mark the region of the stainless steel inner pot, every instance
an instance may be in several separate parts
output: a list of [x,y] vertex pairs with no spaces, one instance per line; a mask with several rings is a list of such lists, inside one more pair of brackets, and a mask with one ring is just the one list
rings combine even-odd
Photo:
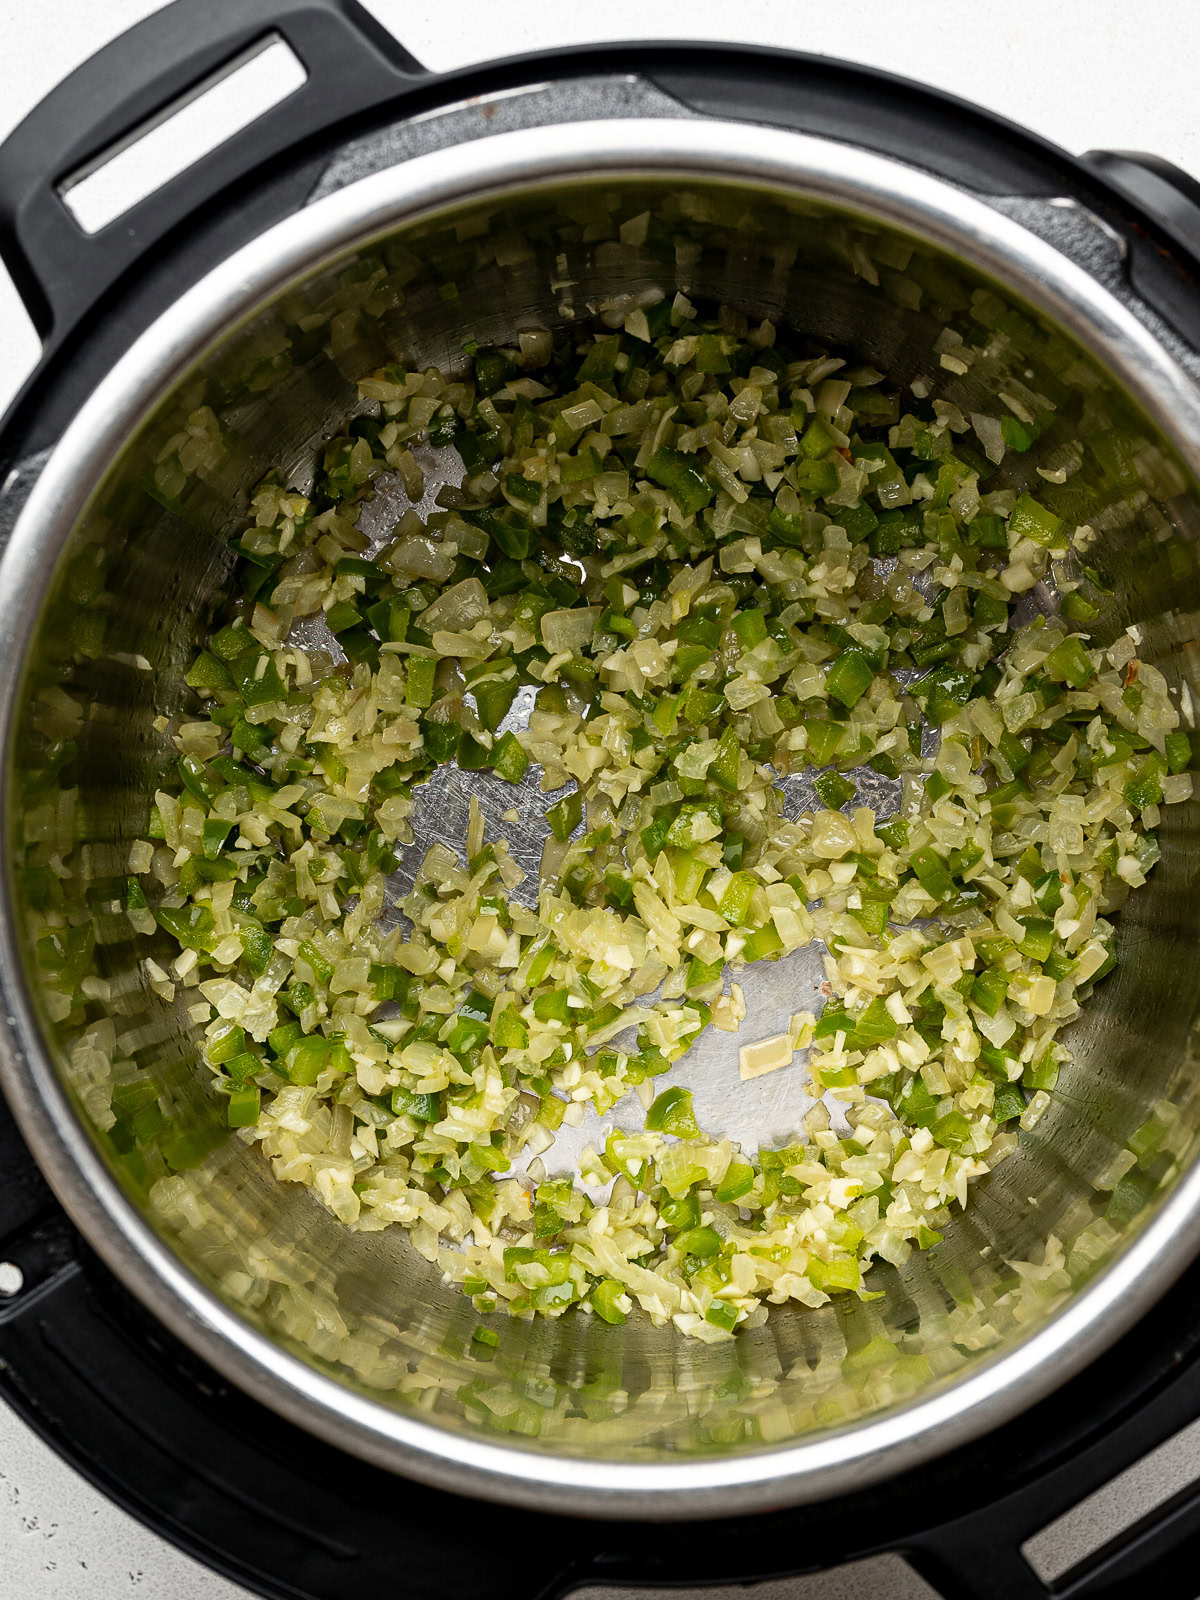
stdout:
[[[0,566],[8,626],[0,645],[7,865],[0,933],[2,1079],[24,1131],[65,1206],[107,1262],[177,1334],[259,1399],[361,1457],[448,1487],[543,1508],[627,1516],[715,1515],[822,1497],[908,1468],[1028,1407],[1146,1311],[1200,1243],[1193,1024],[1200,971],[1194,808],[1164,813],[1162,863],[1121,916],[1121,964],[1072,1033],[1075,1057],[1048,1112],[931,1253],[871,1273],[877,1300],[781,1309],[728,1345],[701,1346],[637,1317],[618,1330],[578,1315],[534,1323],[496,1320],[502,1344],[490,1364],[468,1354],[477,1314],[400,1231],[348,1233],[303,1188],[276,1184],[256,1149],[227,1134],[195,1053],[186,987],[169,1007],[152,995],[119,901],[129,841],[144,831],[148,798],[173,755],[154,721],[189,704],[181,673],[226,592],[229,547],[253,484],[274,465],[303,487],[315,444],[356,406],[354,380],[383,361],[454,365],[466,340],[505,342],[522,329],[578,327],[615,295],[653,285],[761,315],[974,410],[1023,374],[1014,317],[1043,329],[1063,406],[1122,417],[1169,458],[1156,489],[1111,495],[1091,554],[1116,591],[1101,637],[1138,625],[1143,656],[1168,674],[1190,723],[1194,688],[1200,406],[1184,353],[1123,288],[1119,249],[1102,225],[1070,204],[992,205],[898,163],[839,144],[751,125],[668,118],[588,121],[505,133],[391,166],[320,200],[244,249],[178,302],[132,349],[85,406],[41,473]],[[756,1143],[794,1134],[809,1104],[801,1070],[741,1086],[734,1042],[720,1035],[677,1066],[707,1126]],[[71,923],[97,941],[86,1003],[65,1015],[41,981],[53,877]],[[814,964],[801,954],[751,982],[747,1038],[773,1031],[776,1014],[813,999]],[[434,836],[460,840],[467,790],[453,775],[429,791],[402,876]],[[988,353],[962,374],[943,364],[934,344],[947,324]],[[516,842],[534,865],[543,830],[532,786]],[[483,777],[476,786],[496,830],[512,792]],[[365,516],[381,538],[402,501],[391,488]],[[619,224],[648,210],[655,221],[644,244],[623,243]],[[582,1136],[543,1157],[570,1166]],[[104,642],[79,617],[104,616]]]

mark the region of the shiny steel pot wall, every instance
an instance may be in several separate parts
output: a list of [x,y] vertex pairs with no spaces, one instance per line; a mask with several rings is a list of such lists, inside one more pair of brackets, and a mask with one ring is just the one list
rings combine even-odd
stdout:
[[[618,294],[652,286],[730,305],[862,358],[971,412],[1005,386],[1049,389],[1063,421],[1105,413],[1145,437],[1138,483],[1109,483],[1091,456],[1059,491],[1037,477],[1037,447],[1013,466],[1052,499],[1090,491],[1094,562],[1114,591],[1099,637],[1133,624],[1191,712],[1200,410],[1192,384],[1160,336],[1058,248],[979,201],[887,160],[800,136],[711,122],[626,121],[508,134],[367,178],[268,233],[180,301],[104,383],[56,451],[21,518],[0,570],[12,624],[3,646],[8,878],[1,938],[4,1081],[29,1140],[75,1219],[120,1275],[214,1364],[280,1410],[366,1457],[472,1493],[615,1515],[709,1514],[818,1496],[901,1469],[1022,1409],[1128,1324],[1191,1257],[1200,1202],[1191,1039],[1200,965],[1191,807],[1165,814],[1162,864],[1120,919],[1121,962],[1069,1039],[1076,1056],[1049,1110],[932,1253],[870,1275],[879,1300],[774,1309],[766,1325],[710,1348],[636,1318],[618,1330],[582,1317],[499,1324],[500,1348],[486,1365],[469,1355],[477,1314],[399,1230],[355,1235],[328,1216],[306,1188],[276,1184],[257,1150],[227,1130],[196,1053],[195,989],[165,1005],[146,986],[147,944],[133,937],[120,905],[129,843],[145,832],[149,798],[174,756],[156,721],[192,704],[182,673],[227,593],[229,547],[254,485],[269,467],[304,488],[317,442],[356,408],[355,380],[383,362],[454,366],[466,341],[505,342],[524,329],[578,327]],[[795,1134],[807,1105],[798,1074],[741,1086],[731,1043],[719,1037],[680,1065],[705,1125],[754,1145]],[[444,775],[422,803],[401,879],[435,836],[459,842],[470,778],[499,833],[506,799],[474,775]],[[751,1038],[810,995],[820,969],[803,953],[748,981]],[[381,538],[406,502],[391,485],[363,524]],[[946,326],[982,355],[943,364]],[[542,828],[516,829],[515,848],[535,868]],[[588,1131],[543,1159],[570,1165]],[[454,475],[445,450],[425,458],[432,477]],[[1084,218],[1083,237],[1110,248]]]

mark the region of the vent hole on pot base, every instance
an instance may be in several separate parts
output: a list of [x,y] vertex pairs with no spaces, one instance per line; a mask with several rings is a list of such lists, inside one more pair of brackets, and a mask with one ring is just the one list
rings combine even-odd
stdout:
[[93,235],[142,200],[163,187],[294,92],[307,80],[306,70],[292,49],[276,35],[268,35],[120,140],[60,182],[57,191],[84,231]]
[[1144,1521],[1152,1525],[1168,1513],[1172,1500],[1189,1498],[1200,1478],[1200,1419],[1186,1427],[1026,1541],[1021,1552],[1044,1582],[1057,1584],[1113,1547],[1115,1552],[1130,1543],[1129,1532]]

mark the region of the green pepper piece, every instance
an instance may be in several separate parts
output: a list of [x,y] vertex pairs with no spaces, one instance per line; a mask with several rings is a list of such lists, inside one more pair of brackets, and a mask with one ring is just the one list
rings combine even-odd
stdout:
[[666,844],[683,849],[691,849],[719,835],[722,823],[722,812],[720,801],[699,801],[684,803],[671,823],[666,836]]
[[224,663],[214,655],[207,651],[201,651],[186,677],[186,683],[193,688],[214,691],[230,687],[231,677]]
[[519,783],[530,763],[530,759],[514,732],[507,731],[492,749],[492,766],[497,776],[512,784]]
[[865,898],[860,906],[850,912],[868,933],[878,937],[886,930],[889,920],[890,902],[883,899]]
[[1024,1112],[1026,1105],[1025,1097],[1019,1085],[1006,1083],[998,1088],[995,1095],[992,1115],[999,1124],[1020,1117]]
[[212,911],[205,904],[192,904],[178,909],[161,907],[154,914],[159,924],[176,939],[181,946],[206,954],[212,949],[215,922]]
[[1035,878],[1033,885],[1034,895],[1041,909],[1050,916],[1063,904],[1063,885],[1062,876],[1056,869]]
[[951,1111],[935,1120],[930,1130],[936,1142],[953,1151],[959,1151],[971,1138],[971,1126],[967,1119],[961,1112]]
[[304,1034],[299,1022],[279,1024],[269,1032],[267,1039],[268,1046],[275,1055],[283,1057],[287,1052]]
[[720,1237],[713,1228],[706,1226],[699,1226],[680,1235],[673,1241],[675,1247],[682,1255],[705,1259],[715,1256],[719,1253],[721,1245]]
[[886,1003],[882,997],[875,997],[855,1021],[853,1033],[853,1048],[865,1050],[895,1037],[899,1030],[898,1025],[887,1009]]
[[712,659],[712,650],[708,647],[698,644],[684,644],[677,649],[671,659],[671,677],[673,682],[682,684],[687,682],[699,668],[708,664]]
[[269,933],[258,925],[246,924],[237,930],[242,945],[245,964],[252,974],[257,976],[266,971],[274,953],[274,942]]
[[840,481],[837,470],[832,461],[827,459],[805,459],[799,458],[791,469],[797,489],[819,497],[831,494],[837,490]]
[[735,793],[739,787],[741,748],[733,727],[726,727],[720,737],[715,755],[707,771],[707,778],[728,792]]
[[722,626],[718,621],[693,613],[681,619],[675,630],[677,637],[685,642],[704,645],[709,650],[715,649],[720,643],[722,632]]
[[491,1032],[490,1021],[460,1012],[455,1018],[446,1039],[446,1047],[455,1055],[465,1054],[489,1038]]
[[407,1116],[418,1122],[432,1123],[441,1119],[441,1104],[440,1097],[437,1093],[415,1094],[402,1087],[393,1088],[391,1101],[393,1112],[399,1116]]
[[801,456],[814,461],[829,454],[836,446],[836,440],[824,422],[818,417],[814,416],[808,423],[799,439],[799,448]]
[[220,1037],[209,1042],[206,1048],[206,1052],[209,1062],[214,1065],[221,1065],[245,1051],[245,1032],[239,1025],[233,1025]]
[[753,1168],[747,1162],[735,1158],[730,1164],[716,1191],[716,1199],[722,1203],[732,1203],[746,1194],[752,1189],[755,1176]]
[[726,887],[717,908],[720,915],[733,926],[742,926],[749,914],[749,907],[755,890],[758,886],[758,879],[748,871],[734,873]]
[[596,1314],[606,1323],[619,1326],[627,1321],[627,1314],[616,1302],[626,1293],[625,1285],[614,1279],[605,1279],[594,1285],[589,1294],[589,1300]]
[[767,924],[762,927],[753,930],[747,938],[742,950],[743,960],[751,962],[780,954],[783,949],[783,942],[773,924]]
[[687,690],[683,704],[683,714],[686,720],[694,726],[698,726],[708,722],[724,704],[723,696],[719,693],[701,689],[693,683]]
[[391,1001],[402,1003],[407,997],[413,976],[400,966],[372,963],[369,970],[369,979],[374,997],[378,1002]]
[[766,615],[761,609],[752,608],[739,611],[732,618],[731,625],[744,650],[749,651],[767,638]]
[[1066,542],[1061,538],[1062,519],[1027,494],[1022,494],[1018,499],[1008,520],[1008,531],[1010,540],[1028,537],[1047,547],[1056,547]]
[[1050,677],[1066,682],[1075,688],[1082,687],[1094,674],[1095,668],[1085,648],[1077,636],[1071,635],[1066,638],[1047,655],[1043,668]]
[[1095,621],[1100,616],[1100,608],[1078,591],[1071,591],[1063,597],[1061,608],[1062,614],[1067,620],[1080,623]]
[[[572,1009],[569,1003],[569,990],[563,988],[548,991],[535,996],[533,1003],[534,1016],[541,1021],[559,1021],[565,1023],[572,1019]],[[582,1020],[584,1014],[581,1010],[578,1014]]]
[[648,1131],[657,1131],[682,1138],[699,1138],[700,1131],[696,1123],[692,1102],[692,1092],[674,1085],[657,1096],[646,1113],[645,1124]]
[[521,473],[512,472],[506,475],[504,487],[507,494],[527,505],[536,506],[540,504],[544,490],[544,485],[525,476]]
[[1155,753],[1142,759],[1135,768],[1133,775],[1124,787],[1124,798],[1131,808],[1140,810],[1148,806],[1161,804],[1163,797],[1161,777],[1161,759]]
[[252,1126],[259,1120],[261,1097],[259,1087],[252,1085],[246,1085],[234,1089],[228,1097],[227,1106],[227,1125],[232,1128]]
[[827,771],[815,780],[814,789],[825,806],[831,810],[839,810],[849,801],[856,797],[857,791],[854,782],[835,771]]
[[1179,731],[1166,734],[1164,742],[1164,748],[1169,774],[1178,774],[1188,770],[1192,762],[1192,747],[1189,733]]
[[329,1065],[332,1054],[332,1043],[321,1034],[306,1035],[290,1049],[285,1060],[285,1070],[291,1083],[302,1086],[312,1085],[322,1071]]
[[646,476],[653,482],[668,491],[686,517],[694,516],[711,502],[714,492],[697,463],[697,457],[664,446],[650,458],[645,468]]
[[433,658],[413,655],[408,658],[407,673],[406,700],[409,705],[422,709],[428,709],[433,701],[434,681],[438,664]]
[[527,1026],[514,1007],[510,1006],[500,1012],[493,1025],[493,1041],[498,1050],[527,1048],[529,1041],[529,1035]]
[[840,702],[848,709],[852,709],[874,681],[874,671],[861,650],[851,647],[842,651],[829,666],[826,676],[826,687],[829,695]]
[[991,968],[975,976],[973,980],[970,995],[971,1002],[990,1016],[995,1016],[1006,997],[1009,985],[1009,978],[1004,972]]
[[588,480],[597,476],[603,469],[603,462],[595,448],[590,446],[575,455],[561,454],[558,459],[561,483],[567,484]]
[[929,847],[916,850],[911,857],[911,866],[922,887],[938,902],[948,898],[954,893],[954,883],[941,856]]
[[846,733],[846,723],[816,718],[805,718],[802,725],[807,733],[806,753],[812,765],[825,766],[833,761]]
[[488,731],[494,732],[510,709],[516,696],[519,685],[515,672],[510,677],[470,684],[470,690],[475,700],[480,721]]
[[581,792],[577,789],[547,809],[546,818],[555,839],[564,843],[580,824],[583,816],[583,802]]
[[615,375],[617,358],[620,352],[620,335],[596,339],[589,347],[576,373],[577,383],[593,382],[599,384],[610,383]]
[[1032,960],[1041,963],[1050,955],[1053,944],[1054,924],[1048,919],[1029,916],[1022,916],[1017,919],[1025,930],[1025,936],[1018,944],[1018,949]]
[[677,900],[682,903],[690,903],[696,900],[708,871],[707,864],[690,850],[674,848],[669,852]]
[[722,1300],[714,1299],[704,1314],[706,1322],[727,1332],[732,1332],[736,1325],[739,1317],[738,1308]]
[[858,1289],[861,1285],[861,1269],[858,1261],[851,1258],[842,1258],[827,1262],[816,1256],[810,1256],[805,1273],[815,1288],[827,1293]]
[[1025,1069],[1022,1075],[1022,1085],[1028,1089],[1050,1091],[1056,1086],[1060,1070],[1056,1045],[1050,1043]]
[[[1003,519],[997,515],[984,513],[974,516],[967,529],[967,537],[970,543],[981,548],[1000,549],[1007,549],[1007,535]],[[1005,605],[1005,615],[1007,615],[1007,605]]]
[[260,1057],[249,1051],[244,1051],[225,1062],[225,1071],[230,1080],[240,1087],[245,1085],[264,1067]]
[[245,704],[250,707],[286,700],[286,689],[269,651],[255,648],[238,656],[230,663],[229,670]]
[[336,636],[354,628],[360,627],[363,619],[356,607],[346,602],[337,602],[325,614],[325,621],[331,632]]

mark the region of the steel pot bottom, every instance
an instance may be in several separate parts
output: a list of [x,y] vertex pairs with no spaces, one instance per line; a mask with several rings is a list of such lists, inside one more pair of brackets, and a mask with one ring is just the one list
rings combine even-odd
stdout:
[[[1190,1160],[1198,1115],[1188,1046],[1200,971],[1191,807],[1164,814],[1162,864],[1122,915],[1121,962],[1069,1039],[1076,1056],[1048,1112],[930,1255],[870,1275],[880,1300],[773,1309],[766,1325],[709,1348],[637,1317],[618,1330],[581,1316],[501,1324],[501,1348],[486,1366],[469,1354],[478,1315],[399,1230],[349,1233],[301,1187],[277,1184],[256,1150],[225,1134],[196,1057],[187,988],[171,1007],[154,998],[115,897],[169,751],[153,720],[189,704],[181,674],[227,590],[228,546],[256,482],[272,466],[300,488],[310,480],[314,445],[355,406],[355,379],[383,363],[455,365],[467,338],[489,345],[534,328],[578,329],[613,297],[654,286],[765,318],[971,411],[997,412],[996,391],[1052,388],[1059,418],[1109,411],[1191,464],[1200,430],[1186,379],[1135,319],[1063,257],[976,202],[879,159],[763,130],[657,123],[645,156],[628,128],[565,129],[556,149],[518,134],[372,178],[282,227],[189,297],[136,349],[59,449],[12,542],[4,577],[18,618],[75,563],[46,609],[23,699],[36,707],[15,750],[12,934],[35,995],[38,876],[21,878],[47,831],[75,829],[67,891],[79,922],[91,922],[108,997],[89,1006],[92,1029],[33,1010],[10,961],[8,1084],[25,1129],[69,1207],[114,1266],[174,1328],[259,1396],[366,1457],[458,1487],[540,1505],[637,1515],[709,1514],[819,1495],[900,1468],[1017,1410],[1112,1336],[1185,1261],[1197,1196]],[[1100,488],[1098,559],[1117,591],[1105,637],[1136,621],[1146,656],[1189,692],[1196,505],[1181,473],[1166,499],[1104,483],[1090,454],[1070,483]],[[757,1145],[794,1134],[808,1104],[799,1070],[741,1086],[734,1045],[718,1035],[678,1067],[705,1124]],[[802,953],[748,979],[751,1038],[812,997],[820,966]],[[407,871],[433,835],[460,841],[467,791],[445,774],[422,803]],[[66,653],[62,639],[81,606],[105,610],[106,642],[94,658]],[[76,740],[75,760],[48,788],[36,728]],[[946,325],[988,353],[958,375],[939,361]],[[1148,1122],[1159,1144],[1112,1205],[1112,1185]],[[167,1117],[137,1120],[121,1087],[151,1081]],[[363,524],[381,539],[405,502],[390,482]],[[512,792],[485,778],[477,790],[496,832]],[[542,1159],[567,1166],[600,1125],[591,1123]],[[445,451],[426,455],[433,481],[454,471]],[[997,295],[997,274],[1017,284],[1017,312]],[[84,581],[103,550],[104,596]],[[540,830],[516,838],[534,868]]]

